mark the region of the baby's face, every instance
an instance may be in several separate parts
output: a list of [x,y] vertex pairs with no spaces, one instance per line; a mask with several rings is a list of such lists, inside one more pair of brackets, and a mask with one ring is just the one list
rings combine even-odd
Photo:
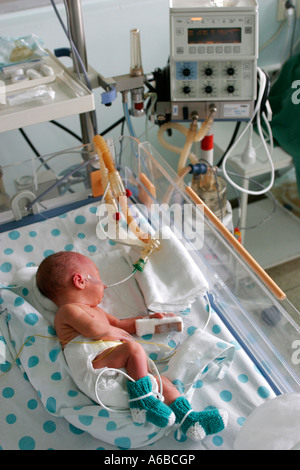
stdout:
[[86,290],[87,288],[92,298],[97,300],[93,301],[97,303],[94,304],[97,305],[102,301],[104,290],[107,286],[102,282],[98,269],[94,263],[89,260],[90,261],[87,265],[86,286]]

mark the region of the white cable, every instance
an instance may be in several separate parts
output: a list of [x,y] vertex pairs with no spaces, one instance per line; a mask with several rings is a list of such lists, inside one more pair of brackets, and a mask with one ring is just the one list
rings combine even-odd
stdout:
[[114,371],[122,374],[129,380],[134,382],[134,380],[127,374],[121,370],[112,368],[108,368],[104,367],[99,373],[95,382],[94,392],[99,405],[108,411],[115,412],[128,412],[128,408],[124,409],[114,409],[110,408],[103,404],[103,403],[99,397],[98,390],[98,383],[103,373],[110,371]]
[[[98,384],[99,380],[104,373],[108,371],[115,371],[115,372],[123,374],[126,378],[132,382],[135,382],[135,380],[131,378],[128,374],[123,371],[119,369],[112,368],[108,368],[104,367],[100,372],[98,376],[95,383],[94,390],[95,396],[100,406],[101,406],[108,411],[115,412],[127,412],[128,414],[128,408],[124,409],[120,408],[121,409],[115,408],[110,408],[103,404],[103,403],[99,397],[98,390]],[[153,395],[159,397],[160,400],[163,401],[163,387],[161,377],[155,364],[148,356],[148,361],[151,365],[153,367],[154,371],[157,376],[159,384],[159,392],[153,392],[149,393],[149,395]],[[138,397],[137,400],[144,398],[142,397]]]
[[[236,141],[228,151],[223,161],[222,169],[224,176],[229,183],[234,187],[240,191],[250,195],[260,195],[264,194],[270,190],[274,184],[275,174],[274,163],[273,165],[272,157],[270,153],[264,138],[262,131],[260,117],[260,108],[266,84],[266,76],[259,67],[258,72],[260,80],[259,96],[258,97],[256,106],[252,117],[243,131],[239,137]],[[251,125],[252,125],[252,121],[256,115],[257,117],[257,126],[259,134],[262,140],[263,145],[265,149],[271,169],[271,178],[270,182],[268,186],[262,190],[258,191],[253,191],[244,188],[232,181],[228,174],[226,170],[226,163],[229,157],[233,150],[243,137],[246,133]],[[269,125],[269,127],[269,133],[271,130]]]
[[106,289],[119,285],[127,281],[134,276],[134,274],[138,271],[135,269],[130,275],[122,280],[112,284],[106,286]]

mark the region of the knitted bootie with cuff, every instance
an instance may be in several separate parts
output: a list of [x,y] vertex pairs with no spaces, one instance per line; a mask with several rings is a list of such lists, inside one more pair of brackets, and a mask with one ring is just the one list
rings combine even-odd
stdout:
[[156,394],[152,392],[152,386],[150,377],[146,376],[134,382],[128,381],[127,386],[129,397],[129,404],[131,411],[132,418],[135,423],[142,424],[148,421],[157,426],[162,428],[173,425],[175,421],[175,416],[171,409],[156,397]]
[[176,418],[176,422],[179,426],[180,430],[187,436],[196,441],[204,439],[207,435],[216,433],[221,431],[226,427],[228,419],[227,411],[215,409],[198,412],[193,411],[190,404],[187,399],[181,396],[174,401],[169,407],[174,411]]

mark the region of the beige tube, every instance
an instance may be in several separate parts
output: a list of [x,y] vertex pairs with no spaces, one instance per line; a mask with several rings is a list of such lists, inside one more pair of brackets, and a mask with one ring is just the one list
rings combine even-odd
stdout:
[[[202,124],[200,128],[197,133],[197,119],[196,114],[188,130],[184,125],[174,122],[169,122],[164,124],[159,128],[158,135],[158,139],[161,145],[172,152],[180,154],[180,157],[178,165],[177,172],[180,175],[183,170],[186,166],[187,159],[189,158],[193,164],[197,163],[198,159],[192,151],[191,153],[191,149],[194,142],[200,142],[208,133],[214,121],[214,118],[218,108],[211,104],[209,113],[205,120]],[[163,137],[164,132],[169,129],[175,129],[182,133],[186,136],[186,140],[183,148],[178,147],[171,144],[165,141]]]
[[[163,147],[170,151],[174,153],[181,154],[184,148],[171,144],[164,139],[164,132],[169,129],[173,129],[177,130],[182,133],[187,137],[188,135],[189,129],[188,129],[184,126],[178,123],[172,122],[168,122],[159,127],[158,134],[157,133],[158,140]],[[197,157],[196,157],[193,153],[189,155],[189,157],[192,162],[193,163],[197,163],[198,161]]]
[[191,151],[192,146],[196,136],[197,130],[197,125],[196,121],[193,120],[188,131],[188,132],[185,144],[183,149],[181,153],[177,169],[177,173],[180,175],[182,174],[182,170],[186,167],[186,163]]
[[116,199],[118,200],[123,214],[131,231],[135,234],[138,239],[146,243],[151,239],[150,235],[143,232],[142,231],[131,214],[128,204],[124,186],[119,174],[115,167],[112,157],[105,140],[102,136],[97,135],[93,138],[93,142],[96,148],[99,158],[100,163],[103,162],[108,171],[108,175],[106,176],[103,169],[104,178],[105,176],[107,185],[107,178],[110,183],[110,188],[107,190],[105,198],[106,203],[113,205],[116,211],[118,211],[118,207],[116,203]]
[[205,120],[202,124],[195,138],[195,142],[200,142],[208,133],[214,121],[215,115],[217,111],[217,108],[213,105],[211,105],[209,114]]

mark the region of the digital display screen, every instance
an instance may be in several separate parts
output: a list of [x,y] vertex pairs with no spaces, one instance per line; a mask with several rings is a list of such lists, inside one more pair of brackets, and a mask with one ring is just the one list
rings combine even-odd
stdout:
[[241,28],[189,28],[188,31],[188,44],[216,44],[241,43]]

